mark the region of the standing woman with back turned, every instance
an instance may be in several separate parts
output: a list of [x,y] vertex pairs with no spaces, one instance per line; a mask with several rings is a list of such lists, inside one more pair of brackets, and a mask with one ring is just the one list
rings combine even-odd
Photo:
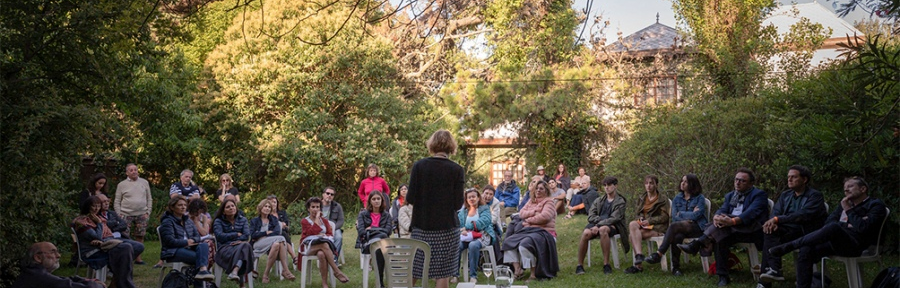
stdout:
[[[457,144],[450,132],[442,129],[435,132],[425,143],[432,157],[422,158],[414,164],[411,171],[407,201],[414,206],[411,226],[412,232],[411,238],[427,242],[431,248],[430,266],[428,272],[429,278],[436,279],[436,288],[449,288],[449,279],[459,267],[458,249],[459,241],[459,225],[456,211],[464,204],[464,168],[448,158],[456,152]],[[415,279],[422,279],[424,255],[417,252],[413,273]]]

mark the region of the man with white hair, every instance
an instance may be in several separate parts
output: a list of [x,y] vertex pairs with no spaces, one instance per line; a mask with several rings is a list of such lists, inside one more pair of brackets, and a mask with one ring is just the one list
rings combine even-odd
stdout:
[[51,273],[59,267],[59,262],[60,254],[55,245],[49,242],[39,242],[32,245],[27,252],[27,256],[22,262],[22,270],[12,288],[26,288],[30,287],[53,288],[100,288],[105,287],[102,283],[95,279],[85,279],[77,276],[65,277],[56,276]]

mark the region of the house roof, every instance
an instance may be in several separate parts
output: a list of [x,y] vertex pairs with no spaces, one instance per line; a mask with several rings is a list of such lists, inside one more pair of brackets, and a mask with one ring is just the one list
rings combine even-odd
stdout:
[[848,35],[863,35],[863,33],[825,7],[816,2],[788,5],[780,5],[763,21],[762,25],[767,25],[772,24],[776,27],[779,34],[786,33],[790,31],[791,26],[797,23],[803,18],[809,19],[811,23],[816,23],[820,24],[827,29],[831,27],[832,31],[828,38],[844,38]]
[[671,49],[676,46],[676,41],[680,39],[676,29],[658,22],[625,37],[607,46],[607,49],[612,52],[632,52]]

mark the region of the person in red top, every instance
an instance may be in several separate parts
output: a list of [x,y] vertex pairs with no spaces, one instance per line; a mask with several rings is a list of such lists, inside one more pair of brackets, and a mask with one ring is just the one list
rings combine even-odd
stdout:
[[[309,216],[301,220],[301,224],[302,230],[300,244],[300,253],[304,255],[315,255],[318,257],[320,273],[323,287],[327,287],[328,268],[330,267],[334,270],[334,274],[337,279],[343,283],[350,281],[342,272],[336,264],[334,255],[337,250],[333,242],[333,227],[329,220],[323,217],[321,211],[322,202],[318,197],[313,197],[306,201],[306,207],[309,212]],[[302,262],[298,262],[298,270],[302,264]],[[321,264],[326,262],[326,266]]]
[[[382,178],[378,176],[380,171],[377,165],[373,163],[367,166],[367,177],[361,181],[360,185],[358,189],[358,195],[361,201],[365,208],[367,204],[368,195],[374,190],[382,191],[386,195],[390,195],[390,190],[388,185],[386,181]],[[391,203],[388,198],[384,203]]]

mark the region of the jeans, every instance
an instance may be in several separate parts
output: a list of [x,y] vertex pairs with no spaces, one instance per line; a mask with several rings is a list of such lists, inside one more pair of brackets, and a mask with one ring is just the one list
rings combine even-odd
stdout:
[[197,245],[191,248],[178,248],[173,256],[165,260],[173,262],[182,262],[193,265],[197,267],[208,267],[208,258],[209,248],[207,243],[202,242]]
[[339,256],[342,249],[342,229],[334,229],[333,232],[334,243],[338,253],[337,252],[334,256],[335,258],[335,262],[338,263]]
[[[470,278],[477,278],[479,259],[480,261],[480,250],[482,247],[481,241],[475,240],[477,241],[465,242],[460,241],[459,250],[459,256],[461,260],[462,254],[464,249],[468,249],[468,261],[469,271],[468,271]],[[457,270],[457,276],[458,274],[458,269]]]

